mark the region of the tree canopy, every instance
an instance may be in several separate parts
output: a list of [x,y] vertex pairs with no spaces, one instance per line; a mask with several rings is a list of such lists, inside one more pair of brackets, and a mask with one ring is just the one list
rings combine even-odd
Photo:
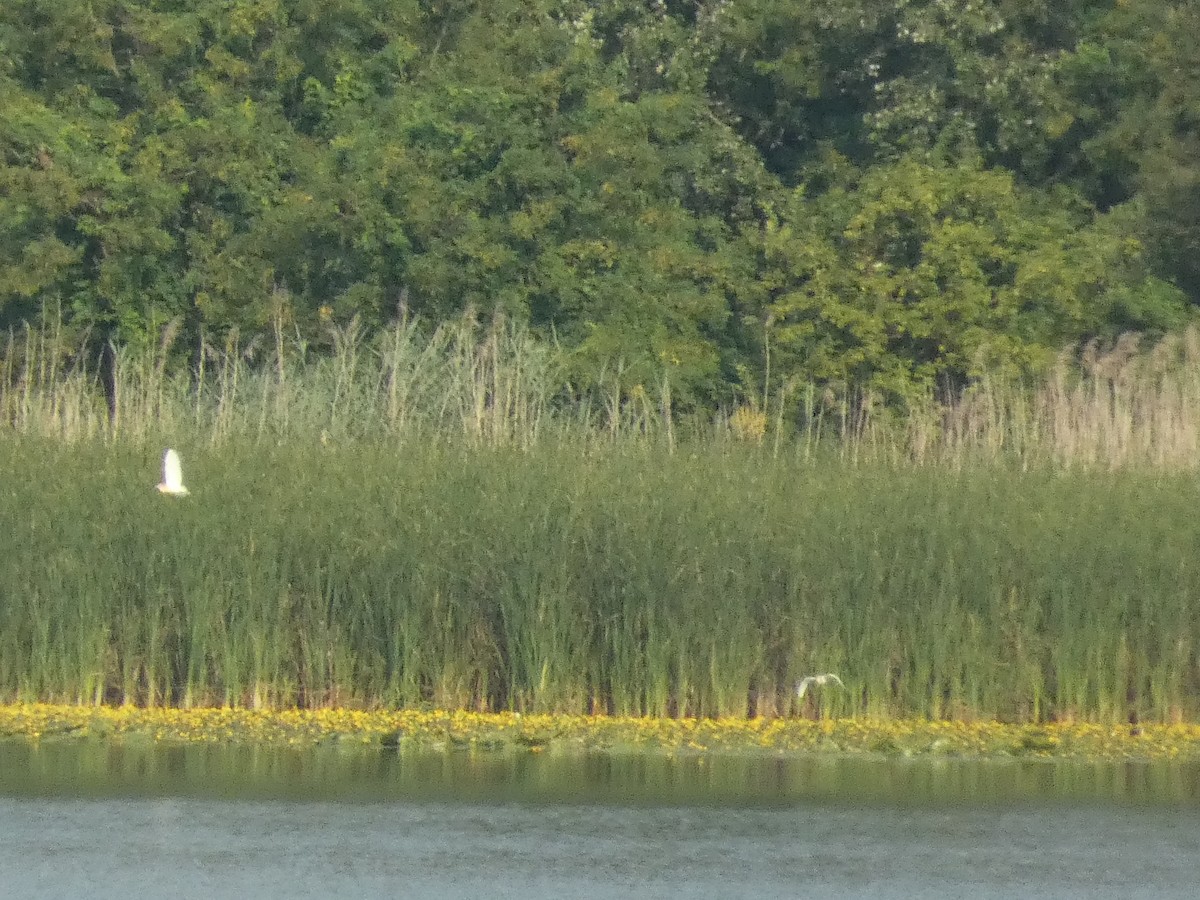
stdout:
[[104,340],[144,342],[174,318],[188,332],[279,327],[315,336],[328,319],[383,324],[403,308],[432,322],[464,314],[511,317],[571,349],[579,384],[618,363],[635,383],[668,376],[680,395],[705,406],[778,377],[862,383],[896,392],[994,369],[1033,371],[1068,343],[1130,331],[1165,332],[1190,319],[1200,292],[1200,17],[1195,5],[1155,0],[488,0],[7,0],[0,8],[0,324],[14,324],[51,304]]

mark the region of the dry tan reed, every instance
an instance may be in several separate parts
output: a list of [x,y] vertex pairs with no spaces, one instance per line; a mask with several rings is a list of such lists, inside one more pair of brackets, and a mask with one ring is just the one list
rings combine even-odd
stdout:
[[1026,466],[1042,464],[1112,470],[1141,467],[1181,470],[1195,468],[1200,460],[1200,331],[1192,326],[1181,334],[1169,336],[1145,349],[1135,335],[1126,335],[1107,348],[1091,342],[1078,353],[1064,353],[1046,376],[1033,384],[983,378],[941,408],[941,421],[933,422],[928,414],[911,418],[910,425],[925,424],[913,437],[914,456],[918,461],[930,455],[942,462],[975,457],[1016,459]]
[[[205,333],[189,369],[176,320],[165,325],[156,344],[146,349],[110,347],[111,377],[103,380],[92,355],[67,340],[60,320],[48,314],[40,324],[9,333],[0,360],[0,424],[16,432],[72,442],[91,440],[145,442],[183,433],[216,447],[232,438],[311,441],[453,439],[475,446],[532,447],[551,432],[605,441],[633,439],[673,447],[677,425],[669,379],[652,390],[625,382],[619,362],[596,380],[601,388],[575,392],[567,381],[565,352],[502,319],[481,327],[472,315],[428,329],[402,312],[379,334],[368,334],[356,317],[342,326],[326,323],[327,352],[318,353],[277,321],[270,340],[243,342],[235,330],[217,339]],[[885,404],[872,389],[780,383],[765,402],[743,404],[699,430],[711,439],[764,445],[773,454],[812,458],[832,452],[844,462],[961,466],[980,463],[1115,470],[1136,467],[1192,470],[1200,459],[1200,331],[1194,327],[1145,348],[1135,335],[1065,353],[1042,378],[1021,380],[984,376],[949,397],[930,390],[910,398],[901,406]]]

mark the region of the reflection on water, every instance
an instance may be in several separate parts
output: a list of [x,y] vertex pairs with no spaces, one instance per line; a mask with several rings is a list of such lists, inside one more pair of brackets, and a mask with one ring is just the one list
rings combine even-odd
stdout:
[[247,799],[323,799],[354,802],[412,800],[647,805],[790,806],[805,803],[900,805],[933,804],[1109,803],[1190,806],[1200,804],[1200,763],[930,759],[904,759],[819,755],[784,758],[763,755],[545,754],[522,752],[399,753],[376,748],[322,747],[299,749],[230,745],[109,744],[66,741],[55,743],[0,742],[0,796],[181,796]]
[[1194,764],[999,762],[833,758],[609,756],[569,757],[540,754],[404,754],[324,748],[299,751],[246,747],[138,747],[64,742],[59,744],[0,743],[0,865],[6,896],[505,897],[957,897],[1135,897],[1193,896],[1200,867],[1200,767]]

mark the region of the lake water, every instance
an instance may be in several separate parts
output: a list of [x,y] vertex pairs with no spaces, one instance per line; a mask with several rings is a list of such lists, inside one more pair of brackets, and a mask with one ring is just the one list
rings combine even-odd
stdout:
[[124,746],[67,742],[36,745],[0,742],[0,895],[7,897],[521,897],[781,897],[1196,897],[1200,868],[1200,766],[1194,763],[1094,763],[736,756],[563,756],[527,753],[409,755],[377,750]]

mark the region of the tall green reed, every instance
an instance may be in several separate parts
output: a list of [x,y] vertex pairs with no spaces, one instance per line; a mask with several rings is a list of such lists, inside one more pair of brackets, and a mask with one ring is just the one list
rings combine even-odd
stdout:
[[[514,449],[355,446],[336,449],[231,445],[214,450],[183,448],[192,497],[164,498],[153,491],[158,454],[95,443],[71,445],[24,438],[0,441],[0,461],[15,477],[0,495],[3,516],[13,525],[0,565],[0,698],[191,705],[432,705],[464,708],[672,715],[864,714],[1029,720],[1168,721],[1197,716],[1200,565],[1195,561],[1197,485],[1183,476],[816,465],[756,452],[706,449],[668,455],[641,447]],[[804,674],[838,671],[847,688],[823,690],[819,708],[795,703],[794,685]]]
[[[883,412],[869,395],[800,391],[797,412],[755,410],[688,431],[673,420],[668,382],[651,391],[622,384],[618,371],[598,395],[572,393],[556,350],[508,323],[452,323],[427,331],[403,317],[381,335],[365,335],[355,322],[330,332],[327,356],[276,330],[273,346],[204,340],[192,373],[171,368],[172,330],[145,352],[115,351],[111,416],[97,374],[66,349],[54,323],[11,335],[0,379],[0,514],[10,526],[0,559],[0,698],[189,705],[397,705],[661,715],[855,714],[1123,721],[1196,719],[1199,681],[1196,486],[1187,472],[1194,361],[1186,338],[1150,359],[1098,354],[1040,386],[985,383],[943,407],[913,405],[908,419]],[[165,443],[181,450],[192,497],[165,499],[152,490]],[[793,687],[802,676],[831,670],[846,682],[797,701]]]

